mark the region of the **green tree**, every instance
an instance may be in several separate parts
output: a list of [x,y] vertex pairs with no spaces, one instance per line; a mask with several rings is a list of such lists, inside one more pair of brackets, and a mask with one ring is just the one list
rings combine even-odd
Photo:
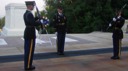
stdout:
[[[107,26],[108,28],[109,23],[111,20],[115,15],[115,11],[121,8],[124,4],[128,3],[128,0],[61,0],[61,3],[60,0],[46,0],[46,4],[47,5],[46,7],[47,15],[51,21],[53,17],[53,15],[54,15],[56,11],[56,7],[59,5],[60,5],[64,8],[64,12],[66,15],[68,19],[68,33],[88,33],[94,31],[106,31]],[[123,10],[125,18],[127,18],[128,16],[128,7],[127,7]]]
[[0,19],[0,29],[2,29],[5,24],[5,17],[4,17]]

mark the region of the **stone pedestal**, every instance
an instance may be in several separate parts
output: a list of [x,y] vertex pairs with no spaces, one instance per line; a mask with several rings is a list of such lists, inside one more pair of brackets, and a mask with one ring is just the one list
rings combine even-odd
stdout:
[[125,23],[123,27],[122,28],[122,29],[124,33],[128,33],[128,20],[125,20]]
[[23,18],[23,16],[24,12],[25,14],[26,8],[25,4],[18,4],[12,3],[10,4],[9,4],[5,7],[6,11],[5,22],[5,26],[4,26],[2,31],[2,35],[7,36],[23,36],[25,26]]

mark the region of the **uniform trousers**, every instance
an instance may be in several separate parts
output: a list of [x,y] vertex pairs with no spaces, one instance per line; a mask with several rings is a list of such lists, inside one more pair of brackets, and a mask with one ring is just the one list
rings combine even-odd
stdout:
[[33,58],[35,47],[35,39],[24,39],[25,43],[24,41],[24,68],[26,69],[27,67],[27,69],[31,67],[32,67]]
[[57,32],[57,52],[61,53],[65,52],[64,51],[65,39],[66,33],[67,32]]
[[120,57],[121,53],[121,43],[122,39],[114,38],[113,39],[113,53],[114,57]]

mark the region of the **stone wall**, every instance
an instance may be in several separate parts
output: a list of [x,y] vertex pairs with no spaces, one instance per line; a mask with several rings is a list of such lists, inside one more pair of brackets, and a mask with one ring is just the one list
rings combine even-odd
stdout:
[[6,12],[5,21],[5,25],[2,30],[2,35],[7,36],[22,36],[24,31],[25,25],[24,24],[23,15],[26,10],[26,8],[25,4],[24,4],[10,3],[12,4],[8,4],[5,8]]
[[125,20],[125,25],[123,27],[123,31],[126,33],[128,33],[128,20]]

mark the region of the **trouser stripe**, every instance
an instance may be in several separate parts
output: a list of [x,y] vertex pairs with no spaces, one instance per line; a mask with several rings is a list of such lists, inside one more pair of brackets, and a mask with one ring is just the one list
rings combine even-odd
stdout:
[[122,47],[121,38],[119,41],[119,52],[118,56],[120,57],[121,53],[121,45]]
[[33,39],[31,40],[30,49],[28,61],[28,68],[30,68],[30,62],[32,54],[32,50],[33,44]]

